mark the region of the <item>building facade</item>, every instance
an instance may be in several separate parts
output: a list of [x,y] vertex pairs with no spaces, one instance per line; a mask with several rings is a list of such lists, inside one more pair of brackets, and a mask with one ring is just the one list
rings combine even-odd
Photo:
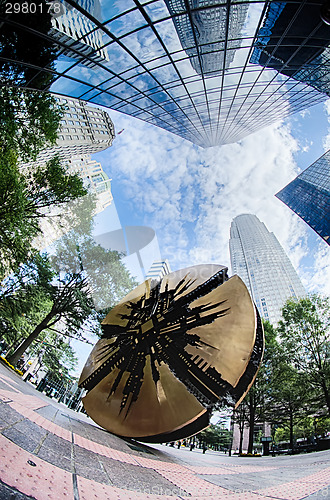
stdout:
[[[308,84],[320,91],[330,95],[330,59],[329,42],[330,30],[329,25],[322,21],[320,15],[320,2],[312,1],[291,0],[289,1],[274,1],[269,4],[264,20],[263,25],[259,30],[254,46],[251,62],[277,70],[282,74]],[[298,43],[298,37],[304,35],[304,43]]]
[[283,202],[300,217],[330,245],[330,149],[326,153],[305,170],[284,188],[275,195]]
[[115,136],[115,130],[114,125],[108,113],[100,108],[89,106],[84,102],[76,99],[70,99],[59,97],[57,98],[58,104],[63,108],[63,115],[61,119],[56,146],[48,147],[40,152],[36,160],[26,163],[21,163],[21,168],[27,168],[46,162],[57,155],[63,160],[69,160],[73,157],[90,155],[104,150],[111,146]]
[[[291,51],[303,53],[306,46],[310,49],[317,43],[312,37],[316,27],[309,21],[312,15],[324,29],[319,13],[320,2],[309,0],[283,2],[267,1],[213,0],[162,0],[144,3],[102,2],[96,10],[91,4],[91,0],[79,0],[66,15],[66,21],[54,16],[53,29],[49,36],[53,39],[56,55],[50,55],[50,61],[34,60],[34,72],[28,83],[29,88],[40,87],[40,75],[44,75],[45,88],[58,95],[72,97],[104,106],[150,123],[203,147],[232,143],[270,124],[325,100],[327,96],[326,83],[314,85],[313,74],[323,74],[325,79],[329,73],[325,61],[329,36],[322,36],[323,44],[319,53],[295,61],[293,72],[262,59],[272,48],[265,41],[260,29],[268,23],[272,6],[299,4],[298,9],[306,7],[311,15],[302,15],[295,25],[295,36],[290,37]],[[285,40],[292,19],[288,16],[276,24],[276,33],[266,35],[279,47],[287,47]],[[33,27],[27,34],[31,46],[45,39],[45,34]],[[12,14],[9,19],[11,32],[21,33],[22,27]],[[17,61],[10,59],[12,71],[20,72],[25,60]],[[310,71],[310,76],[297,76],[299,72]],[[80,21],[78,26],[72,16],[74,12]],[[316,71],[314,65],[317,58],[321,58]],[[27,16],[27,30],[30,20],[34,16]]]
[[167,259],[166,259],[162,261],[154,261],[147,274],[145,279],[151,279],[156,280],[160,282],[163,277],[171,272],[171,269],[169,263]]
[[232,273],[240,276],[249,290],[261,316],[275,326],[281,318],[281,310],[288,299],[303,297],[306,292],[297,274],[285,252],[273,233],[269,232],[264,224],[254,214],[242,214],[233,219],[230,230],[230,239],[229,243]]
[[111,205],[113,198],[111,191],[111,180],[104,171],[100,163],[94,160],[92,160],[90,155],[82,155],[78,156],[73,156],[66,163],[69,173],[76,173],[83,179],[84,185],[88,192],[94,194],[96,199],[96,204],[95,213],[99,213],[101,212]]
[[[83,181],[84,185],[88,192],[94,195],[95,205],[92,210],[92,215],[99,213],[106,209],[112,202],[113,198],[111,190],[111,180],[104,171],[100,163],[91,159],[91,155],[81,155],[77,156],[73,156],[68,160],[63,162],[69,174],[77,173]],[[82,217],[91,215],[90,210],[85,214],[83,209],[80,214],[75,201],[59,207],[52,207],[45,212],[46,217],[40,220],[40,224],[41,234],[35,238],[33,243],[36,249],[42,250],[47,247],[73,228],[76,223],[82,222]],[[86,203],[89,203],[86,198]]]
[[[172,17],[174,25],[180,40],[182,47],[189,57],[192,66],[197,73],[201,75],[205,75],[209,73],[215,73],[219,74],[225,69],[227,69],[234,59],[235,49],[239,48],[239,44],[241,39],[240,33],[245,21],[248,9],[248,5],[244,3],[235,4],[231,7],[229,20],[227,24],[227,9],[225,8],[216,6],[217,2],[206,0],[192,0],[186,4],[184,0],[165,0],[166,5]],[[211,9],[199,9],[199,7],[208,6],[215,6]],[[228,41],[226,47],[225,40],[227,35]],[[228,25],[228,33],[225,32]]]
[[[93,23],[87,16],[71,6],[71,5],[65,2],[60,4],[58,10],[58,14],[52,17],[52,27],[50,34],[63,46],[62,54],[73,58],[80,53],[90,58],[83,60],[83,64],[92,68],[96,66],[96,62],[103,62],[109,60],[108,52],[103,48],[102,37],[101,33],[95,30]],[[99,0],[80,0],[79,5],[84,7],[84,11],[95,17],[99,16],[100,12],[100,4]]]

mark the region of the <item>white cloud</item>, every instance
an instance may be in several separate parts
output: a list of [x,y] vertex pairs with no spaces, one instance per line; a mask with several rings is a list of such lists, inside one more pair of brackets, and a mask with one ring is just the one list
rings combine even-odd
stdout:
[[308,287],[308,291],[314,293],[320,293],[330,297],[330,254],[328,245],[324,241],[320,241],[313,255],[314,263],[313,267],[310,272],[306,277],[309,283]]
[[254,213],[274,233],[289,255],[294,265],[298,267],[302,258],[308,253],[305,224],[282,203],[274,195],[297,175],[298,168],[293,158],[298,146],[287,126],[273,125],[234,144],[206,149],[199,148],[186,141],[163,130],[123,115],[113,114],[117,129],[125,128],[124,132],[115,140],[112,148],[103,154],[101,162],[113,180],[113,184],[120,186],[127,206],[135,215],[139,215],[141,223],[153,227],[157,234],[163,257],[169,259],[173,269],[180,268],[204,262],[216,262],[230,267],[228,243],[231,220],[241,213]]

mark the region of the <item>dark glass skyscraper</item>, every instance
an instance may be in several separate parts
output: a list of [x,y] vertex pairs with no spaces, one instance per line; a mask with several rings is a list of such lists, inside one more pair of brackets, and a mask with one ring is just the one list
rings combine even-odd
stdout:
[[291,0],[287,1],[272,1],[268,7],[264,20],[263,25],[259,30],[252,55],[251,62],[263,65],[265,67],[275,69],[284,75],[289,76],[299,81],[307,83],[320,91],[330,95],[330,53],[329,48],[330,26],[320,21],[320,6],[321,2],[317,0],[305,2],[300,0]]
[[315,162],[278,193],[275,195],[300,217],[330,245],[330,149]]
[[[0,70],[5,67],[8,75],[24,73],[25,78],[15,79],[30,88],[46,88],[59,95],[77,98],[108,107],[158,126],[203,147],[235,142],[271,123],[320,102],[326,98],[326,88],[312,83],[312,77],[298,78],[296,73],[287,73],[280,68],[263,60],[270,46],[259,45],[265,38],[260,29],[268,23],[271,10],[276,3],[285,6],[297,2],[285,2],[229,0],[225,2],[217,0],[124,0],[99,2],[95,0],[66,0],[58,10],[59,2],[55,2],[49,14],[50,20],[45,19],[48,4],[43,0],[33,5],[38,5],[39,12],[27,15],[14,13],[13,9],[0,7],[3,39],[0,34]],[[308,16],[302,16],[295,28],[295,37],[290,39],[290,54],[316,43],[313,36],[315,26],[310,24]],[[284,38],[288,28],[284,21],[276,25],[276,47],[288,46]],[[299,0],[300,6],[319,10],[319,1]],[[317,56],[322,58],[326,54],[329,37],[322,36],[323,41]],[[34,47],[33,58],[30,51],[13,49],[13,43]],[[320,33],[330,29],[317,17]],[[304,58],[301,71],[309,70],[310,59]],[[318,75],[322,70],[322,62],[318,66]],[[43,44],[48,47],[46,51],[41,51]],[[38,19],[42,7],[43,17]],[[52,56],[48,61],[44,54]]]

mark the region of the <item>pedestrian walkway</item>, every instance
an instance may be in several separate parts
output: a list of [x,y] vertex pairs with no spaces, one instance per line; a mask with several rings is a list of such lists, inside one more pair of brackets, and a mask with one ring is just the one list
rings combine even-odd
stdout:
[[208,451],[205,455],[196,450],[190,452],[187,448],[179,450],[162,445],[145,445],[132,441],[119,439],[95,425],[83,414],[74,412],[39,393],[9,370],[0,365],[0,499],[15,498],[22,500],[33,498],[39,500],[94,500],[98,499],[123,500],[148,499],[152,500],[163,499],[200,500],[204,499],[267,500],[293,500],[330,498],[330,451],[290,457],[241,458]]

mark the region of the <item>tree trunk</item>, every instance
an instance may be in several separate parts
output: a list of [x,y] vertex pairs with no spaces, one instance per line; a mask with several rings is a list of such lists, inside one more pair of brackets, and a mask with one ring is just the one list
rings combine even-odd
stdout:
[[249,398],[249,438],[248,449],[248,453],[252,454],[253,450],[254,434],[255,414],[254,396],[252,393]]
[[293,413],[291,409],[290,410],[290,419],[289,423],[290,427],[290,448],[293,452],[294,447],[294,443],[293,426]]
[[243,427],[242,431],[241,429],[240,432],[239,448],[239,454],[242,454],[243,450],[242,448],[243,442],[244,424]]
[[238,424],[240,433],[239,446],[239,454],[242,454],[243,450],[242,445],[243,445],[243,441],[245,424],[245,413],[244,410],[241,414]]
[[6,358],[9,363],[15,366],[22,355],[31,344],[39,335],[41,332],[47,328],[51,320],[56,314],[52,311],[46,315],[46,316],[33,331],[19,346],[14,352],[13,354]]
[[330,415],[330,395],[327,387],[326,382],[323,375],[321,382],[322,389],[325,397],[326,403],[328,409],[329,417]]

